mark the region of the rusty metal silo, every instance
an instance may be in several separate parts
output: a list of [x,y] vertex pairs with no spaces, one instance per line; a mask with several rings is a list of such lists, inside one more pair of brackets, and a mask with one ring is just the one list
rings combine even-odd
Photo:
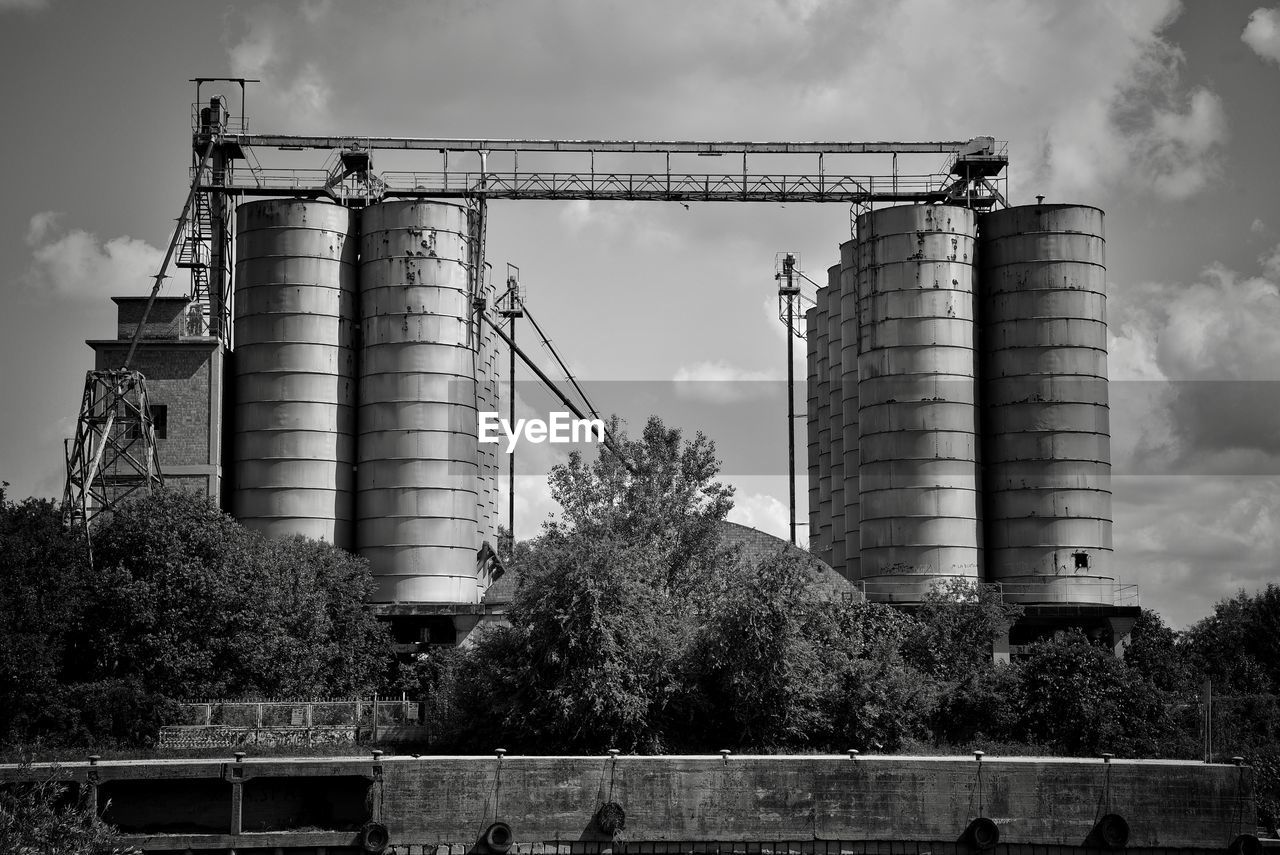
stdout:
[[394,201],[372,205],[363,211],[360,301],[363,339],[360,370],[357,490],[357,549],[369,561],[378,585],[376,602],[475,602],[477,598],[478,500],[481,483],[477,452],[476,338],[470,327],[473,267],[468,211],[460,206],[438,202]]
[[858,385],[858,303],[856,267],[856,241],[850,240],[841,245],[839,273],[841,288],[841,370],[844,531],[845,535],[845,577],[854,583],[861,578],[860,563],[860,509]]
[[1009,208],[981,216],[980,263],[986,531],[986,570],[990,581],[1001,583],[1007,600],[1028,603],[1113,603],[1112,540],[1103,211],[1087,206],[1041,204]]
[[818,480],[819,485],[817,555],[830,565],[832,561],[832,503],[830,403],[828,328],[829,289],[822,287],[816,291],[816,333],[815,348],[816,352],[817,402]]
[[827,269],[828,313],[828,416],[830,436],[831,510],[832,526],[830,566],[840,574],[846,575],[847,548],[845,516],[845,487],[843,441],[843,406],[842,337],[840,267],[837,263]]
[[[497,456],[497,444],[486,443],[478,446],[479,460],[483,482],[482,488],[484,512],[487,524],[482,527],[481,540],[488,543],[493,550],[497,549],[497,527],[499,522],[498,493],[499,464]],[[480,334],[479,363],[481,367],[478,377],[484,380],[478,387],[483,393],[484,407],[488,411],[501,413],[499,373],[499,356],[496,333],[487,324],[479,323],[477,328]],[[490,265],[486,262],[483,294],[486,306],[492,306],[496,296]]]
[[[471,333],[475,343],[473,372],[475,379],[475,404],[478,412],[495,412],[497,408],[491,399],[491,330],[477,317],[471,320]],[[477,496],[477,544],[482,543],[490,538],[489,532],[494,520],[493,515],[492,496],[489,490],[489,480],[491,473],[491,444],[477,444],[477,461],[479,482]],[[487,262],[483,269],[484,279],[476,284],[479,294],[487,303],[490,296],[487,285],[490,271]]]
[[246,526],[276,538],[301,534],[352,548],[355,445],[355,374],[354,327],[357,280],[357,238],[353,211],[334,204],[301,200],[261,200],[238,207],[234,312],[235,372],[232,514]]
[[819,503],[820,499],[819,474],[817,348],[817,306],[808,309],[805,313],[806,370],[806,402],[808,501],[808,538],[810,551],[816,553],[820,551],[819,527]]
[[881,209],[857,217],[860,343],[858,384],[861,510],[861,574],[870,600],[911,602],[918,599],[936,583],[949,579],[980,580],[981,535],[977,435],[974,273],[975,214],[961,207],[920,205]]

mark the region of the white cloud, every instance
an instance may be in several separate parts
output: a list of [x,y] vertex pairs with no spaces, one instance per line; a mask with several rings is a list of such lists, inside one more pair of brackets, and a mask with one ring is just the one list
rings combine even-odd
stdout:
[[[560,510],[559,506],[551,496],[546,476],[540,475],[516,475],[515,529],[517,540],[526,540],[540,535],[543,523],[550,518],[557,518]],[[499,513],[499,522],[505,527],[508,522],[508,482],[505,475],[499,479],[497,506]]]
[[1260,7],[1251,13],[1249,20],[1241,36],[1242,40],[1261,58],[1280,64],[1280,7],[1274,8]]
[[[789,510],[787,504],[768,494],[756,493],[747,495],[739,494],[734,496],[734,506],[726,517],[729,521],[748,526],[784,539],[789,539]],[[805,512],[803,508],[798,508],[798,518]]]
[[1270,279],[1272,283],[1280,283],[1280,243],[1259,257],[1259,262],[1266,277]]
[[1215,601],[1232,596],[1238,589],[1257,590],[1275,578],[1274,556],[1280,546],[1280,486],[1274,476],[1219,478],[1152,476],[1114,478],[1116,555],[1124,582],[1139,583],[1144,606],[1158,610],[1173,626],[1185,625],[1205,615]]
[[308,4],[303,7],[302,23],[291,15],[285,18],[259,16],[240,39],[227,50],[234,76],[270,81],[270,85],[255,89],[249,107],[254,129],[279,132],[303,132],[334,131],[329,105],[333,90],[318,64],[304,55],[292,53],[287,46],[289,28],[317,28],[328,18],[329,4]]
[[1266,224],[1259,218],[1255,218],[1251,224],[1250,229],[1251,233],[1256,234],[1263,234],[1266,232],[1267,228]]
[[55,298],[92,296],[105,298],[118,295],[144,295],[149,293],[163,256],[162,251],[144,241],[126,236],[112,238],[103,243],[93,234],[81,229],[62,230],[58,222],[60,213],[45,211],[33,215],[29,221],[25,242],[31,247],[32,257],[20,280],[29,291]]
[[37,245],[43,242],[47,236],[56,229],[59,218],[64,214],[54,211],[44,211],[32,215],[29,221],[25,241],[29,245]]
[[675,392],[677,398],[714,404],[728,404],[768,398],[772,390],[768,386],[775,384],[780,378],[771,372],[745,369],[722,360],[709,360],[680,366],[674,374]]
[[49,0],[0,0],[0,12],[13,10],[22,11],[36,11],[45,9],[50,5]]
[[1109,309],[1112,322],[1112,445],[1116,559],[1125,581],[1142,585],[1145,605],[1155,608],[1177,625],[1202,617],[1211,603],[1242,588],[1255,589],[1274,578],[1276,549],[1280,548],[1280,388],[1280,344],[1273,332],[1280,324],[1280,249],[1279,245],[1259,258],[1259,270],[1251,274],[1213,263],[1193,283],[1151,283],[1113,288]]
[[571,235],[639,246],[655,250],[671,249],[680,243],[680,238],[664,221],[663,213],[652,206],[622,205],[615,203],[598,204],[588,200],[574,200],[565,204],[560,211],[560,221]]
[[[1186,198],[1214,180],[1226,129],[1221,102],[1209,88],[1187,89],[1182,79],[1183,54],[1161,36],[1180,8],[1176,0],[1052,3],[1020,0],[943,4],[930,0],[883,0],[851,6],[839,0],[751,4],[745,15],[740,0],[603,4],[585,0],[533,1],[508,7],[453,2],[365,7],[337,4],[299,16],[281,8],[259,4],[237,13],[229,51],[235,73],[264,77],[258,110],[289,130],[350,128],[369,133],[589,138],[607,132],[621,138],[949,139],[990,132],[1013,141],[1015,196],[1043,192],[1054,198],[1087,198],[1115,184],[1169,198]],[[495,25],[522,36],[479,58],[476,45],[492,44]],[[959,44],[973,46],[963,60],[943,63]]]

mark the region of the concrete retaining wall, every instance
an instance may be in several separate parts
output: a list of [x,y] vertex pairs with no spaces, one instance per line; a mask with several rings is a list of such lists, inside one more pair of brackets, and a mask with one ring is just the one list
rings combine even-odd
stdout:
[[[859,843],[848,851],[880,851],[870,843],[936,844],[935,852],[968,851],[957,844],[970,820],[985,815],[998,824],[1001,849],[1028,847],[1082,848],[1102,814],[1120,814],[1130,825],[1129,849],[1223,851],[1238,834],[1253,832],[1252,773],[1248,768],[1169,761],[1119,761],[1012,758],[1004,759],[880,757],[716,757],[492,758],[389,757],[226,761],[129,761],[63,765],[57,774],[113,792],[112,816],[128,817],[129,831],[150,850],[304,845],[349,846],[362,821],[385,823],[400,854],[451,843],[451,851],[466,852],[495,819],[510,823],[519,852],[596,852],[611,849],[624,839],[633,851],[672,851],[661,843],[683,841],[677,851],[693,851],[692,841],[729,844],[731,850],[843,852],[847,846],[817,846],[824,841]],[[615,838],[600,832],[592,818],[605,801],[617,802],[626,811],[625,830]],[[328,791],[317,780],[332,779],[330,814],[343,819],[324,825],[298,806]],[[224,835],[189,834],[210,831],[210,817],[231,817]],[[0,767],[0,781],[41,772]],[[118,782],[166,780],[164,787],[123,785]],[[242,821],[247,814],[264,833],[253,833]],[[206,804],[214,791],[228,806]],[[131,803],[134,793],[145,793],[145,802]]]

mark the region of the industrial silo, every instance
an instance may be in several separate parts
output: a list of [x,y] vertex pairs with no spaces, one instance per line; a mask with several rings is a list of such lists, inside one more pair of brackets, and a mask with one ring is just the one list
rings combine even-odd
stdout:
[[810,552],[820,552],[819,527],[819,503],[820,499],[819,476],[817,349],[817,306],[808,309],[805,313],[806,376],[807,478],[808,488],[808,539]]
[[235,403],[233,419],[231,511],[242,524],[274,538],[299,534],[352,548],[355,426],[355,373],[354,328],[357,279],[357,242],[354,213],[337,204],[300,200],[265,200],[246,203],[237,209],[234,327]]
[[857,582],[860,578],[860,510],[858,384],[858,299],[856,283],[856,241],[850,240],[840,246],[841,261],[839,268],[841,303],[841,369],[843,484],[845,558],[844,575],[850,581]]
[[470,329],[472,269],[468,210],[460,206],[438,202],[392,201],[369,206],[363,213],[360,273],[360,310],[363,338],[360,369],[357,489],[357,549],[369,560],[378,584],[376,602],[475,602],[477,598],[478,499],[481,483],[477,453],[476,338]]
[[961,207],[920,205],[882,209],[857,217],[857,280],[859,292],[860,355],[858,364],[861,574],[870,600],[915,602],[937,582],[950,579],[979,580],[981,547],[975,382],[974,272],[975,215]]
[[832,502],[830,404],[828,329],[829,288],[821,287],[816,291],[816,309],[815,370],[817,379],[818,471],[819,499],[818,503],[817,556],[830,565],[832,561]]
[[842,343],[840,275],[840,265],[829,266],[827,273],[828,309],[828,361],[827,368],[831,488],[830,496],[832,528],[830,566],[839,573],[847,577],[846,562],[848,552],[846,538],[843,440]]
[[1112,551],[1105,275],[1103,213],[1096,208],[1070,205],[1032,205],[1006,209],[981,216],[980,264],[986,537],[986,571],[990,581],[1002,583],[1006,600],[1028,603],[1113,603]]
[[[502,413],[499,397],[497,337],[492,328],[476,316],[474,329],[479,345],[476,356],[477,397],[480,411]],[[485,443],[478,446],[478,458],[481,480],[479,511],[482,522],[479,533],[481,543],[487,542],[496,551],[499,514],[497,499],[499,469],[496,443]],[[495,296],[490,267],[486,262],[484,282],[481,292],[486,306],[492,306]]]

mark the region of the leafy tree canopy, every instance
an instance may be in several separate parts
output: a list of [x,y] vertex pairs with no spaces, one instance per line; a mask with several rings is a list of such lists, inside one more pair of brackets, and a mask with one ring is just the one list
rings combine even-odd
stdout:
[[666,427],[657,416],[650,417],[639,438],[629,439],[616,415],[608,423],[609,432],[636,472],[630,472],[619,458],[603,448],[589,464],[578,451],[572,452],[567,463],[553,467],[548,478],[552,495],[561,508],[561,519],[546,523],[543,537],[551,541],[577,537],[587,542],[606,540],[646,550],[651,560],[644,572],[669,591],[687,591],[705,584],[706,576],[724,563],[729,552],[718,543],[717,526],[732,507],[733,488],[715,480],[719,467],[714,442],[698,431],[692,440],[685,440],[680,429]]

